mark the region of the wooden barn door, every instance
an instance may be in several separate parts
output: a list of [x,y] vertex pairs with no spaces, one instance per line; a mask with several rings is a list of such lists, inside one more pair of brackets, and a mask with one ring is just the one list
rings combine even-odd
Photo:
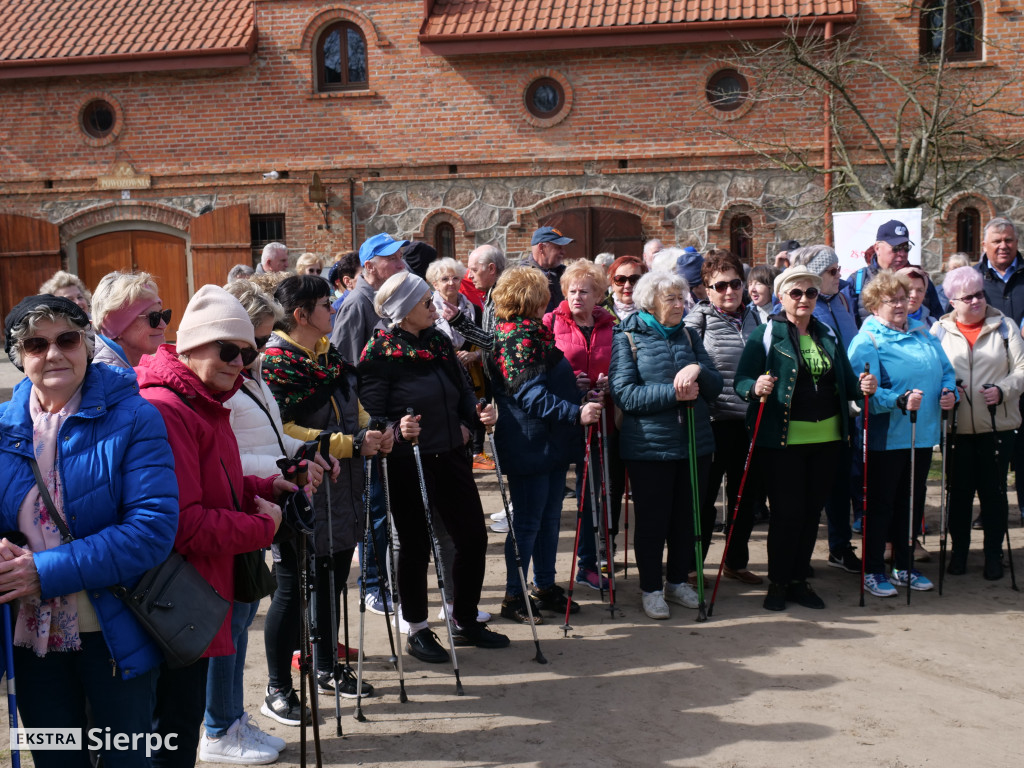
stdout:
[[618,210],[593,207],[562,210],[541,219],[540,226],[552,226],[575,241],[565,247],[566,259],[591,258],[602,252],[611,252],[617,257],[623,255],[641,255],[643,243],[642,236],[642,223],[639,216]]
[[194,287],[198,288],[206,284],[224,285],[227,281],[227,273],[236,264],[250,264],[252,260],[249,208],[246,203],[218,209],[198,217],[191,222],[190,230]]
[[0,329],[5,316],[22,298],[38,293],[39,286],[61,268],[61,252],[58,226],[47,221],[13,214],[0,214]]

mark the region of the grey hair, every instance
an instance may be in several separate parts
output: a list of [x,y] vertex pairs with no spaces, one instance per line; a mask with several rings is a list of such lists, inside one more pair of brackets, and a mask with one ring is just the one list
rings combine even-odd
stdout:
[[970,266],[973,264],[973,260],[969,254],[964,252],[955,252],[948,257],[946,264],[946,272],[951,271],[959,267]]
[[[670,272],[674,272],[679,258],[684,255],[683,248],[673,247],[664,248],[658,251],[654,257],[651,267],[651,271]],[[634,288],[634,302],[636,301]]]
[[594,258],[594,263],[607,269],[615,261],[615,254],[610,252],[600,252]]
[[91,305],[92,299],[92,294],[87,288],[85,284],[77,275],[61,270],[59,270],[49,279],[40,286],[39,291],[40,294],[55,295],[57,290],[70,287],[76,287],[81,291],[87,302]]
[[653,314],[655,299],[662,294],[672,289],[682,290],[684,298],[688,298],[690,290],[687,280],[673,271],[668,272],[653,270],[640,278],[633,291],[633,302],[641,310]]
[[989,230],[1003,231],[1008,229],[1013,232],[1014,237],[1018,238],[1017,230],[1012,221],[1004,217],[996,217],[987,222],[983,231],[983,236],[987,234]]
[[160,297],[154,276],[146,272],[128,273],[115,271],[106,275],[100,280],[93,297],[93,325],[101,329],[107,314],[136,302],[145,295],[152,295],[155,301]]
[[428,266],[425,275],[425,280],[433,287],[435,282],[448,272],[452,272],[461,279],[466,270],[465,266],[453,258],[449,257],[444,257],[431,262]]
[[91,324],[79,325],[70,316],[51,307],[41,306],[29,311],[20,322],[11,329],[11,342],[10,355],[12,362],[20,369],[24,369],[21,351],[21,342],[30,337],[36,332],[40,323],[45,322],[58,322],[62,320],[85,331],[85,343],[88,362],[93,359],[95,344],[95,330]]
[[470,256],[475,254],[478,260],[485,266],[492,264],[496,265],[496,275],[500,275],[506,269],[506,260],[502,250],[491,244],[485,244],[478,247],[471,252]]
[[238,300],[246,311],[254,327],[258,326],[266,317],[271,317],[275,324],[281,322],[285,316],[284,308],[270,295],[262,290],[255,284],[247,280],[240,280],[226,284],[223,288]]
[[228,283],[232,283],[238,280],[244,280],[253,275],[255,271],[250,265],[244,264],[236,264],[228,271],[227,278]]
[[261,264],[265,266],[270,260],[276,252],[284,251],[285,253],[289,252],[287,246],[279,242],[270,242],[265,245],[262,251],[261,258]]
[[652,238],[644,243],[643,250],[643,257],[646,259],[664,249],[664,245],[660,239],[656,238]]

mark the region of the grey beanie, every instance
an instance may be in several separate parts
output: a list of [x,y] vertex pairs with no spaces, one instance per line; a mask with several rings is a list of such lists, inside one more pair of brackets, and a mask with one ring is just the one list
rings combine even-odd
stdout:
[[184,353],[211,342],[220,341],[244,342],[255,348],[254,328],[248,313],[237,299],[222,288],[215,285],[204,285],[192,297],[182,317],[177,333],[176,352]]

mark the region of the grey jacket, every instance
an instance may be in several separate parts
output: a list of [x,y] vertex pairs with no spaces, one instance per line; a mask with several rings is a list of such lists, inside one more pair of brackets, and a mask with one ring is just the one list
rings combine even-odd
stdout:
[[346,362],[354,365],[358,364],[363,349],[381,320],[375,311],[373,305],[375,291],[360,275],[355,287],[342,304],[335,321],[330,341]]
[[723,380],[723,389],[718,398],[709,404],[711,420],[740,420],[746,417],[748,404],[735,393],[734,380],[740,357],[751,333],[761,323],[758,312],[748,306],[743,307],[742,328],[738,330],[715,310],[705,299],[695,306],[684,318],[684,323],[701,337],[706,351],[714,363]]

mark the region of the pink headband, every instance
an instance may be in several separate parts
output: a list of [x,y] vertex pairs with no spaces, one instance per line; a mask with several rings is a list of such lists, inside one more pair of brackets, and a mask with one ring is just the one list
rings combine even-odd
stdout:
[[154,294],[147,293],[135,302],[119,309],[107,313],[101,326],[101,333],[111,339],[117,339],[124,331],[141,313],[143,309],[159,300]]

